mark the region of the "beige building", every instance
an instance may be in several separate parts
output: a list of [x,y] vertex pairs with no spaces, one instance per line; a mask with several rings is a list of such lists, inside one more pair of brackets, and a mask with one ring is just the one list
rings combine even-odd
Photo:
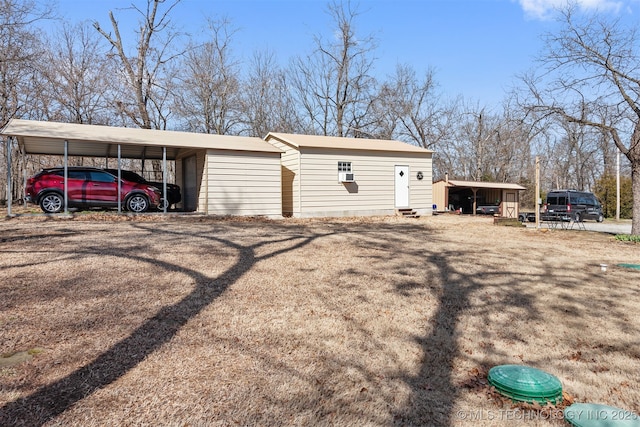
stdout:
[[183,198],[180,209],[216,215],[228,215],[280,217],[282,213],[281,204],[281,151],[258,138],[244,138],[236,137],[237,141],[234,149],[208,149],[204,150],[192,149],[181,150],[176,159],[176,183],[182,188]]
[[397,141],[330,137],[276,133],[271,132],[264,139],[282,151],[282,212],[284,216],[305,217],[375,215],[392,215],[405,208],[421,215],[432,213],[432,151]]

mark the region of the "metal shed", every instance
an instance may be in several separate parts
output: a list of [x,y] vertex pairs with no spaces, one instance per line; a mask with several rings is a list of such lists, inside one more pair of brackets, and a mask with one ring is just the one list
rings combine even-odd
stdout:
[[436,211],[442,212],[449,211],[457,211],[461,213],[476,214],[477,207],[481,205],[494,205],[499,206],[500,216],[508,218],[518,218],[519,210],[519,192],[527,188],[513,183],[482,182],[457,180],[450,180],[446,178],[444,180],[440,180],[433,183],[433,202],[436,207]]
[[284,216],[304,217],[337,216],[392,215],[400,212],[415,215],[432,214],[432,151],[398,141],[275,133],[269,133],[264,139],[282,151],[282,212]]
[[[183,132],[102,126],[12,119],[0,132],[0,134],[17,140],[20,151],[24,154],[59,155],[64,157],[65,164],[68,156],[149,159],[163,160],[163,181],[166,181],[166,160],[176,160],[176,183],[183,188],[185,209],[206,213],[280,216],[280,150],[259,138],[191,133]],[[207,180],[216,170],[231,170],[225,182],[215,181],[211,183]],[[256,174],[256,163],[276,177],[265,184],[264,174]],[[193,156],[202,158],[201,163],[181,160]],[[224,191],[234,191],[233,197],[224,197]],[[11,174],[11,160],[8,159],[7,171]],[[256,199],[264,200],[262,204],[254,204]]]

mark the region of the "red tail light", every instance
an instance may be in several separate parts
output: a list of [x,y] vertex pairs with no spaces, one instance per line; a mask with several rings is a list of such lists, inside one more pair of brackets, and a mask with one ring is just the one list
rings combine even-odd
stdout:
[[567,205],[567,212],[570,213],[571,211],[571,205]]

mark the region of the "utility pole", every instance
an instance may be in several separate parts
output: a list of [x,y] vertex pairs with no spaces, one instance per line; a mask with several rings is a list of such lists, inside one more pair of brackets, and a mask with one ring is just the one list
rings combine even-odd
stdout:
[[535,156],[535,210],[536,228],[540,228],[540,171],[539,156]]
[[621,155],[619,148],[617,151],[616,174],[616,221],[620,221],[620,153]]

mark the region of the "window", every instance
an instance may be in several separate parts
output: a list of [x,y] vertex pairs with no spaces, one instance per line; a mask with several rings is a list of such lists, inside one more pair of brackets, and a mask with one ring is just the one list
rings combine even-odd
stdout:
[[348,173],[352,172],[352,167],[351,162],[345,162],[339,161],[338,164],[338,172],[348,172]]
[[[84,171],[72,170],[68,170],[68,179],[72,179],[85,180],[87,179]],[[64,176],[64,171],[62,171],[62,176]]]
[[116,181],[115,177],[105,172],[97,171],[91,171],[89,172],[91,181],[110,183],[112,183]]

